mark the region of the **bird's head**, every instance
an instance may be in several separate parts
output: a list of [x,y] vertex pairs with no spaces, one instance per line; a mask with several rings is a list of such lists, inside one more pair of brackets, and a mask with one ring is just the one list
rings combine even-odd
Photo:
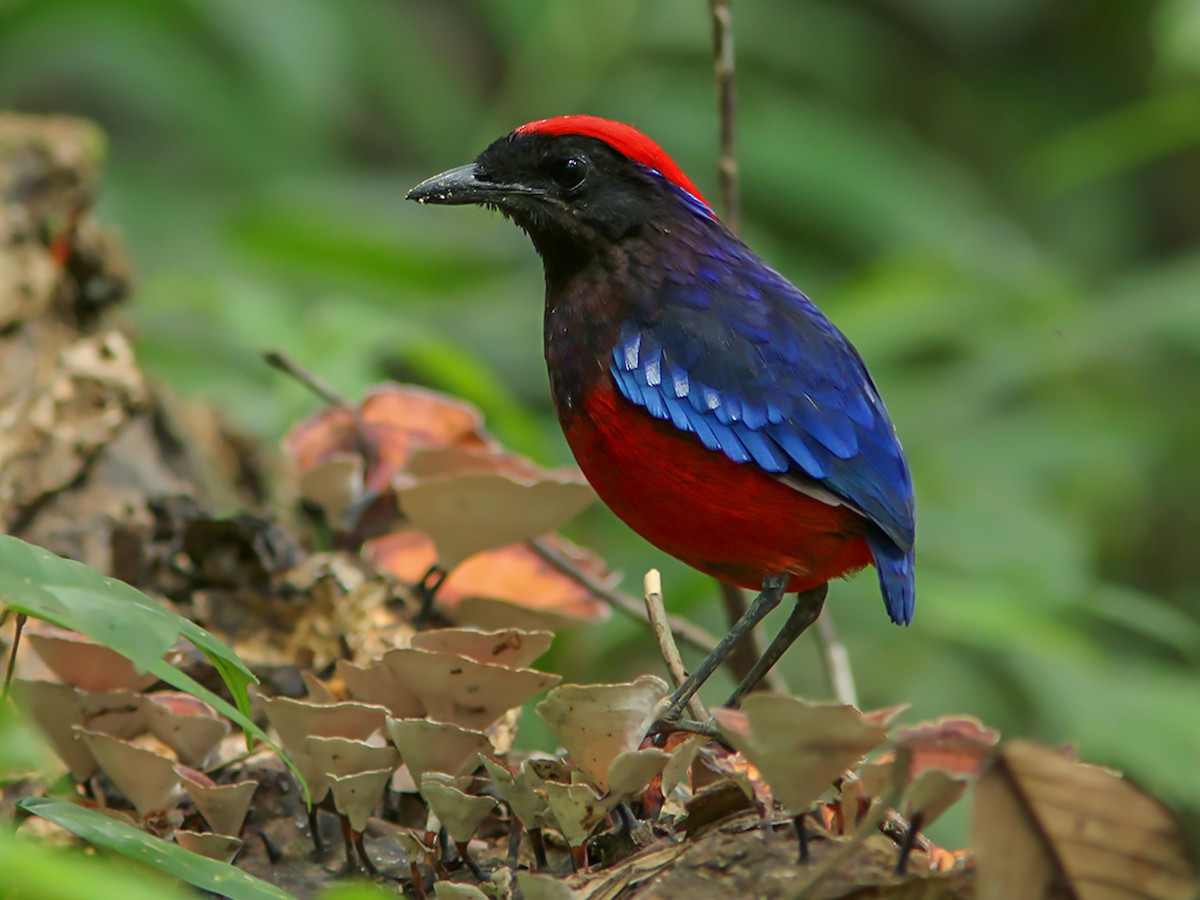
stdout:
[[407,198],[422,203],[483,205],[497,209],[529,233],[541,254],[576,251],[618,241],[647,227],[669,228],[670,218],[680,214],[715,220],[712,210],[686,175],[657,144],[630,126],[593,116],[572,115],[531,122],[496,140],[472,163],[441,173],[412,188]]

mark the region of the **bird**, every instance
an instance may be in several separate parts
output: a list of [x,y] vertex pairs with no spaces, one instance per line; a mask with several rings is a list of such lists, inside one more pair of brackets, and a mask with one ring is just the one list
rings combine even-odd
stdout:
[[760,592],[732,628],[673,694],[663,720],[678,719],[686,702],[747,633],[789,593],[797,593],[797,605],[729,702],[735,706],[822,611],[829,581],[874,565],[887,614],[894,623],[908,626],[914,614],[915,501],[909,467],[891,419],[859,352],[807,295],[771,267],[723,224],[696,186],[657,143],[630,125],[591,115],[566,115],[529,122],[492,142],[474,161],[418,183],[406,196],[422,204],[480,205],[499,212],[527,234],[543,264],[545,283],[544,348],[553,402],[570,450],[600,499],[625,523],[659,549],[720,581]]

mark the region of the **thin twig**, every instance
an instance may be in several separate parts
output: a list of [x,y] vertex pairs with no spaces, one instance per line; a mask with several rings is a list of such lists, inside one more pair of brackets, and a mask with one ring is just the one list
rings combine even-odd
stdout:
[[[12,681],[14,677],[17,654],[20,644],[23,631],[27,618],[26,614],[18,612],[15,616],[14,636],[9,652],[2,692],[0,692],[0,699],[6,701],[9,695]],[[4,617],[7,618],[7,610]]]
[[273,349],[263,351],[263,358],[268,364],[290,376],[307,388],[320,399],[329,405],[350,408],[350,402],[324,379],[306,369],[283,351]]
[[[526,543],[541,558],[614,608],[643,622],[647,622],[644,604],[627,594],[604,585],[582,570],[540,538],[533,538]],[[710,652],[717,645],[717,639],[706,631],[688,620],[675,616],[669,616],[667,620],[674,635],[704,653]]]
[[841,641],[836,626],[828,609],[817,619],[816,637],[818,648],[830,689],[840,703],[858,707],[858,702],[856,687],[847,650]]
[[719,138],[720,152],[718,166],[718,173],[725,225],[736,234],[740,231],[741,217],[736,150],[736,90],[731,0],[710,0],[714,43],[713,47],[714,69],[720,125]]
[[[676,689],[687,679],[687,672],[679,653],[666,613],[663,601],[660,572],[656,569],[649,569],[644,578],[644,594],[646,611],[657,643],[662,654],[669,674]],[[708,719],[708,714],[697,694],[693,695],[687,706],[689,712],[695,719],[703,721]]]

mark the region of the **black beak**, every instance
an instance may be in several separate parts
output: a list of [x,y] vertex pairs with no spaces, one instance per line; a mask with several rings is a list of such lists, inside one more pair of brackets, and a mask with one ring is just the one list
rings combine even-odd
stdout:
[[442,173],[425,180],[409,191],[405,198],[424,204],[428,203],[451,205],[494,203],[515,194],[537,196],[540,192],[519,184],[509,184],[489,180],[482,176],[476,163],[471,163]]

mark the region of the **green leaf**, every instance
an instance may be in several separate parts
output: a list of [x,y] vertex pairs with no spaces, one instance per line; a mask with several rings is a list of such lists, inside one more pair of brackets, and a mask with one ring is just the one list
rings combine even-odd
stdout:
[[61,850],[33,840],[19,838],[0,830],[0,870],[3,874],[4,896],[50,900],[181,900],[197,896],[167,879],[141,869],[118,868],[110,858],[88,858],[80,853]]
[[[298,777],[307,800],[309,789],[292,762],[250,718],[247,687],[258,680],[234,652],[205,629],[170,610],[128,584],[99,573],[89,567],[13,537],[0,535],[0,597],[9,609],[80,633],[126,657],[141,669],[214,706],[246,732],[273,747]],[[208,657],[230,690],[237,707],[205,688],[163,658],[182,636]]]
[[235,900],[295,900],[292,895],[229,864],[206,858],[97,811],[63,800],[42,797],[23,800],[17,804],[23,810],[46,819],[66,829],[91,844],[118,853],[159,870],[196,887]]

